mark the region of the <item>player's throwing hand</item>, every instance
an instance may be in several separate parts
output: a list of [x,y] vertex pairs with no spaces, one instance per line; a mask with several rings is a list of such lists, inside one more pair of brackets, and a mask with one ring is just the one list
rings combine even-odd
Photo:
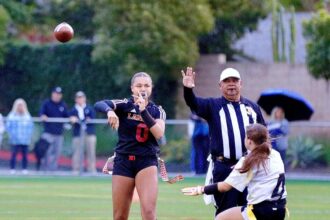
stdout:
[[119,126],[119,121],[118,117],[114,111],[108,111],[107,113],[108,123],[110,124],[111,128],[117,130]]
[[195,86],[194,79],[195,81],[195,73],[191,67],[187,67],[186,71],[185,73],[182,69],[181,71],[183,79],[183,85],[186,87],[190,88],[194,88]]

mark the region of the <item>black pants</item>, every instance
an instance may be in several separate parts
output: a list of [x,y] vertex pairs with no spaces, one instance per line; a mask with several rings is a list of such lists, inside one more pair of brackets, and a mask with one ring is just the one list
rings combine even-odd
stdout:
[[[216,215],[225,210],[234,207],[239,206],[243,206],[247,204],[246,198],[247,196],[247,189],[242,192],[239,191],[234,188],[233,188],[227,192],[223,193],[218,193],[214,194],[214,196],[216,203]],[[228,176],[232,170],[231,166],[235,165],[235,162],[222,162],[215,160],[214,159],[213,180],[214,183],[224,181]]]
[[16,157],[19,151],[19,149],[22,153],[22,167],[23,169],[27,169],[28,161],[27,157],[28,149],[28,145],[23,145],[17,144],[19,145],[13,145],[11,146],[12,152],[10,162],[10,169],[15,169],[16,165]]

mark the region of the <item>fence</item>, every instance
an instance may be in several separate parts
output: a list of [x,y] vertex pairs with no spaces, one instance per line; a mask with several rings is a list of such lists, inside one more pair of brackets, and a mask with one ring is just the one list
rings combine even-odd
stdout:
[[[186,171],[190,170],[190,159],[191,145],[190,140],[194,125],[191,120],[186,120],[170,119],[166,121],[166,131],[165,135],[166,139],[161,141],[161,156],[169,163],[169,169],[173,171],[178,170],[182,170]],[[290,123],[290,144],[294,142],[297,138],[311,138],[314,145],[321,144],[323,145],[323,164],[327,163],[330,164],[330,122],[313,122],[307,121],[305,122],[294,122]],[[95,124],[97,140],[96,154],[98,158],[103,160],[112,154],[117,141],[116,131],[113,131],[108,125],[106,119],[93,119],[88,122],[89,123]],[[48,118],[47,122],[52,123],[64,123],[64,141],[62,149],[62,156],[68,159],[70,159],[72,155],[72,125],[68,118]],[[34,144],[40,137],[43,131],[42,120],[38,117],[33,117],[34,127],[33,135],[31,144],[28,151],[32,152]],[[8,143],[8,136],[5,132],[3,138],[0,155],[10,151],[10,147]],[[65,163],[66,169],[70,169],[71,164]],[[303,142],[299,144],[306,145],[303,140]],[[308,152],[303,153],[308,154]]]

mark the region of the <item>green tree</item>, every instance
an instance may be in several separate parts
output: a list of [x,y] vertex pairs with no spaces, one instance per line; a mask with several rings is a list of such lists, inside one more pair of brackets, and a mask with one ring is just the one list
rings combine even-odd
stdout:
[[325,0],[280,0],[280,3],[286,8],[290,8],[292,6],[298,11],[310,11],[315,9],[315,7],[323,1]]
[[[127,84],[129,79],[135,71],[145,71],[151,74],[156,86],[154,91],[155,97],[155,101],[162,104],[170,117],[175,116],[173,111],[167,112],[174,106],[173,102],[177,91],[177,78],[179,77],[180,69],[188,65],[193,65],[199,56],[197,42],[198,35],[211,29],[213,25],[213,18],[209,5],[206,0],[197,0],[167,1],[153,1],[147,2],[111,0],[99,0],[97,6],[95,14],[95,23],[99,28],[96,36],[97,42],[93,55],[96,62],[108,66],[109,74],[116,75],[116,83],[120,85]],[[157,100],[158,93],[167,93],[168,100]]]
[[223,53],[227,55],[228,59],[232,59],[232,57],[236,51],[231,48],[232,44],[238,39],[243,36],[246,31],[250,31],[254,30],[259,19],[265,17],[268,11],[267,6],[268,1],[244,0],[209,0],[213,13],[216,19],[215,28],[210,32],[200,37],[199,41],[200,53]]
[[34,26],[40,27],[40,23],[44,25],[44,32],[51,30],[58,24],[62,22],[66,22],[70,24],[74,28],[75,32],[75,36],[86,39],[92,40],[94,35],[94,30],[96,29],[92,22],[94,15],[94,0],[81,0],[77,1],[67,0],[49,0],[47,1],[43,1],[37,4],[36,8],[32,14],[34,22]]
[[330,63],[330,16],[329,12],[324,9],[322,9],[308,21],[304,22],[304,35],[308,40],[306,45],[307,51],[307,62],[308,68],[312,75],[316,78],[323,78],[328,81],[330,78],[330,67],[329,69]]
[[7,27],[9,20],[9,15],[6,10],[1,4],[0,7],[0,66],[3,65],[4,61],[4,56],[6,51],[5,44],[7,37]]

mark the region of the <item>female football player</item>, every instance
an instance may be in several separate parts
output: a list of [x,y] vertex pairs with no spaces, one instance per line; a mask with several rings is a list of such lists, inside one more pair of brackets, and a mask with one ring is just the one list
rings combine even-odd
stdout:
[[95,105],[96,110],[107,114],[108,121],[111,127],[118,130],[119,139],[115,151],[116,155],[114,161],[112,184],[113,219],[118,220],[128,219],[134,188],[136,187],[140,200],[142,220],[156,220],[156,203],[158,191],[157,158],[159,151],[159,146],[157,142],[164,134],[166,114],[162,108],[149,100],[152,92],[152,79],[147,73],[141,72],[134,74],[131,81],[132,98],[118,100],[118,99],[98,101]]
[[224,193],[233,187],[242,192],[248,186],[247,206],[230,208],[220,213],[216,216],[216,220],[261,220],[265,219],[270,220],[281,220],[285,218],[286,192],[285,185],[284,166],[279,153],[271,148],[270,140],[267,128],[260,124],[254,124],[248,126],[246,131],[245,144],[248,150],[248,154],[240,159],[229,176],[223,182],[219,182],[211,185],[192,187],[182,189],[183,195],[188,195],[213,194],[219,191]]

